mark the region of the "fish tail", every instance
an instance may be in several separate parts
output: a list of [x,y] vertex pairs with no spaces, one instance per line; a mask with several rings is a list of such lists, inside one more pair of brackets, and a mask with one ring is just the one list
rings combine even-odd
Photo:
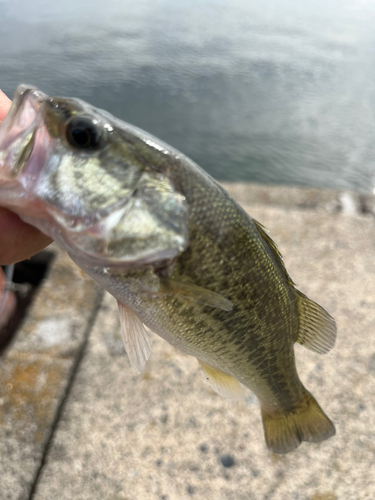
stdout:
[[284,454],[293,450],[299,446],[302,441],[305,441],[318,443],[327,439],[335,434],[335,428],[330,419],[326,416],[313,396],[307,390],[303,401],[287,412],[281,413],[276,413],[269,411],[266,407],[262,406],[262,417],[266,442],[269,449],[273,452],[279,454]]

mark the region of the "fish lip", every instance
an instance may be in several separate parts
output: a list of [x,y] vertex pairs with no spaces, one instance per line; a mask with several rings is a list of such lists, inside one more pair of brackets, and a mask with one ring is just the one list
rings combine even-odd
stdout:
[[34,86],[24,84],[20,84],[17,88],[14,95],[14,100],[21,105],[27,97],[28,98],[36,111],[39,111],[43,103],[48,97],[47,95],[38,89]]
[[17,119],[22,108],[26,100],[28,100],[35,112],[38,113],[41,107],[43,102],[48,96],[42,92],[38,89],[36,87],[24,84],[20,84],[17,88],[14,94],[11,107],[5,119],[1,125],[2,128],[8,128],[12,126]]

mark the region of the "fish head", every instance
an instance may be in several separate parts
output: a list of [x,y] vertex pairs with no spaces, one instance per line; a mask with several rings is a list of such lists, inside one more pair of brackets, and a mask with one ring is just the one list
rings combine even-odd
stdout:
[[188,247],[188,206],[185,196],[175,188],[171,166],[177,157],[159,141],[146,133],[78,99],[50,97],[35,88],[22,85],[17,90],[10,110],[0,129],[0,205],[8,208],[52,238],[77,259],[89,259],[95,263],[129,265],[148,263],[172,258]]

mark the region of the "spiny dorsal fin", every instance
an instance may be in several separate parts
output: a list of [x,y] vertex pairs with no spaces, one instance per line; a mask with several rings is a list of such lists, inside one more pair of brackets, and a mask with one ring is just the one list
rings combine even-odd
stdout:
[[298,302],[299,320],[299,329],[298,336],[296,341],[300,344],[311,350],[321,354],[329,352],[334,346],[336,338],[336,325],[334,319],[320,306],[306,297],[304,294],[296,290]]
[[212,388],[221,396],[227,398],[234,400],[241,400],[245,399],[245,393],[243,388],[241,384],[238,380],[222,371],[210,365],[198,360],[204,371]]
[[146,363],[150,356],[151,352],[151,341],[145,327],[133,311],[118,301],[120,317],[121,333],[125,349],[132,367],[138,374],[142,372]]
[[167,278],[163,278],[161,281],[162,285],[162,293],[179,295],[187,297],[194,300],[199,303],[227,311],[231,311],[233,308],[233,303],[221,295],[215,292],[213,292],[207,289],[194,284],[175,280]]
[[268,245],[275,259],[279,264],[287,280],[290,285],[295,286],[286,269],[284,263],[283,258],[275,243],[266,232],[264,226],[257,221],[253,219],[253,221],[262,238]]

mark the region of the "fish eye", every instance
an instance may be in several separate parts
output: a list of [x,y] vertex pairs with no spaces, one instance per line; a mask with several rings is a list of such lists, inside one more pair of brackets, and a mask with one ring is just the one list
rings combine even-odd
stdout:
[[87,117],[73,117],[67,125],[66,128],[66,137],[69,144],[76,148],[81,149],[94,149],[98,147],[100,143],[101,131],[98,126],[98,125],[93,122],[93,120]]

